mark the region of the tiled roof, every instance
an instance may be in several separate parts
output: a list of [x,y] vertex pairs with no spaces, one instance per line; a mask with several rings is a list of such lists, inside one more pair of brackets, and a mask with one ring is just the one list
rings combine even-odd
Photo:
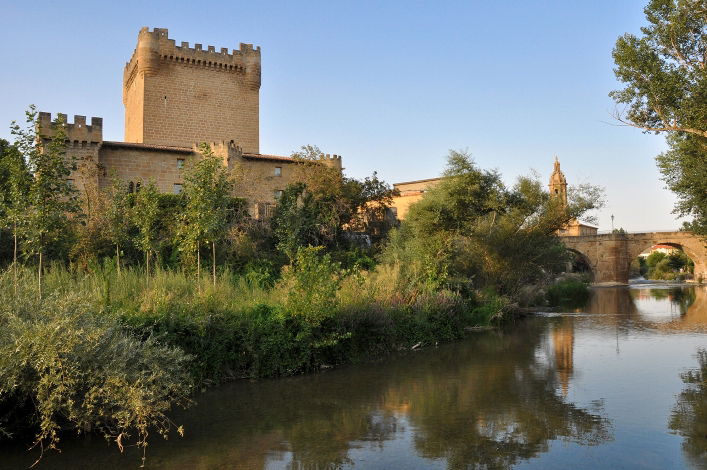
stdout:
[[244,153],[242,157],[249,159],[259,160],[282,161],[292,163],[296,161],[293,158],[289,157],[273,155],[261,154]]
[[409,184],[422,183],[436,181],[443,179],[441,178],[428,178],[430,179],[425,179],[405,182],[393,183],[393,186],[405,185]]
[[131,148],[144,150],[159,151],[164,151],[180,153],[192,153],[194,149],[185,147],[175,147],[169,146],[148,144],[138,143],[122,142],[112,141],[104,141],[102,145],[110,147],[127,148]]

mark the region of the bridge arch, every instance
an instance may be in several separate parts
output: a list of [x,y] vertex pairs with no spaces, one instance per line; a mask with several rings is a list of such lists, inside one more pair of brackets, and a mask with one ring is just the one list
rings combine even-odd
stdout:
[[572,265],[569,267],[572,272],[582,274],[587,276],[589,280],[593,282],[595,277],[594,272],[594,268],[590,259],[583,253],[577,250],[570,248],[567,249],[573,254],[574,258],[570,264]]
[[695,263],[695,279],[702,279],[707,281],[707,249],[705,245],[705,240],[689,232],[647,232],[645,233],[610,234],[579,236],[564,236],[562,239],[567,248],[580,253],[587,258],[594,274],[594,283],[628,283],[630,265],[631,261],[648,248],[657,244],[667,244],[680,247]]

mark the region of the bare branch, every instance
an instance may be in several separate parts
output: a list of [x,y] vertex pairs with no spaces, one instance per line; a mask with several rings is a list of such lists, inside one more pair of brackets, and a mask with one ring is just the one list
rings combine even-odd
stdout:
[[612,117],[624,125],[640,129],[651,132],[685,132],[703,137],[707,137],[707,131],[705,131],[693,128],[682,127],[672,124],[665,125],[660,127],[655,127],[638,124],[632,121],[625,119],[620,113],[613,113]]

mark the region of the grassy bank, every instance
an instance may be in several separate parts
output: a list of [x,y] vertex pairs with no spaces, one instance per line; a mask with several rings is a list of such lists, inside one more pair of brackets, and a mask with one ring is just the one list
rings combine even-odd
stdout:
[[504,305],[495,298],[480,300],[443,289],[429,290],[409,282],[395,266],[381,267],[373,272],[345,272],[318,249],[301,250],[295,264],[286,267],[275,285],[262,285],[251,277],[222,272],[215,282],[174,271],[158,270],[147,276],[142,269],[123,269],[120,274],[108,264],[91,272],[72,272],[57,266],[46,273],[40,301],[34,270],[7,271],[0,276],[0,324],[0,427],[5,435],[33,433],[37,442],[54,445],[62,429],[80,431],[97,430],[120,442],[130,434],[144,441],[151,426],[166,434],[172,426],[166,415],[171,406],[187,404],[189,395],[197,388],[233,378],[282,376],[308,372],[335,365],[356,362],[420,343],[429,345],[462,337],[466,327],[489,324]]

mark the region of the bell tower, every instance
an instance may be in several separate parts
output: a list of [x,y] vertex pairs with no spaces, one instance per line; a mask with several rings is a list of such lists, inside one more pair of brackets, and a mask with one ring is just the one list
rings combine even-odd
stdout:
[[557,157],[555,156],[554,169],[549,182],[549,190],[551,197],[555,197],[559,198],[563,206],[567,206],[568,201],[567,196],[567,182],[565,177],[560,168],[560,163]]

